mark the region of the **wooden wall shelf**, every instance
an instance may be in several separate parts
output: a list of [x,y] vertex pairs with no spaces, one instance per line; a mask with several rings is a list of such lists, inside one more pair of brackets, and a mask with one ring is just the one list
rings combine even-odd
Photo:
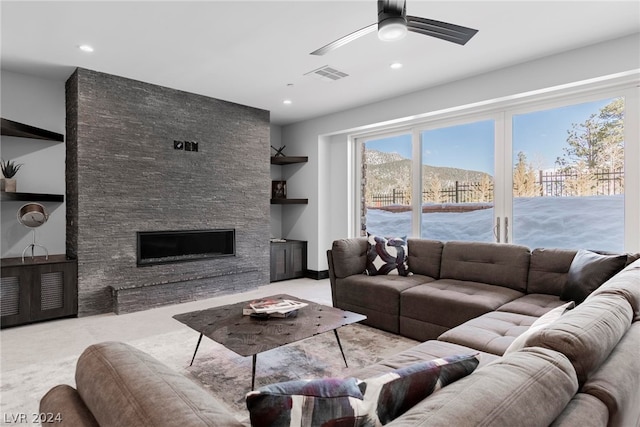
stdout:
[[13,201],[36,202],[64,202],[64,195],[58,194],[31,193],[8,192],[0,192],[0,201]]
[[308,162],[308,156],[280,156],[276,157],[272,156],[271,159],[271,164],[278,165],[284,165],[300,163],[304,163]]
[[64,136],[61,134],[32,126],[17,122],[3,118],[1,118],[0,134],[2,135],[43,140],[55,142],[64,142]]
[[308,204],[308,199],[271,199],[271,204],[287,205],[294,204]]

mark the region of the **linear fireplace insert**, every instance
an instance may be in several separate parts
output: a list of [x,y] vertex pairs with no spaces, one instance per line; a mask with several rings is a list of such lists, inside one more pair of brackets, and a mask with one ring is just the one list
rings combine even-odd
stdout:
[[140,266],[201,260],[202,259],[235,255],[235,229],[214,229],[212,230],[193,230],[137,232],[137,265]]

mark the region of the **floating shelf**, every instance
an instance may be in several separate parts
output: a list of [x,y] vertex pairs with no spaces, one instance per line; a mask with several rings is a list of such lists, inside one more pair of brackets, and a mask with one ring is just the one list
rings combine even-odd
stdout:
[[58,194],[29,193],[9,192],[0,192],[0,201],[14,201],[37,202],[64,202],[64,195]]
[[272,156],[271,159],[271,164],[278,165],[285,165],[299,163],[304,163],[308,162],[308,157],[306,156],[280,156],[276,157]]
[[0,134],[2,135],[43,140],[57,142],[63,142],[65,137],[61,134],[43,129],[6,119],[1,118]]
[[271,204],[278,204],[282,205],[295,204],[308,204],[308,199],[271,199]]

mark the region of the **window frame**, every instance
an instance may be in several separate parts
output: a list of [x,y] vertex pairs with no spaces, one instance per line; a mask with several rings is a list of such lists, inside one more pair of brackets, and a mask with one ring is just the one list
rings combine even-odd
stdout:
[[[349,135],[350,149],[354,152],[351,177],[355,199],[352,222],[353,237],[360,234],[360,218],[363,214],[358,202],[361,198],[362,141],[409,133],[412,135],[412,200],[421,200],[422,194],[421,182],[422,146],[420,135],[423,131],[490,119],[495,121],[495,154],[494,177],[495,187],[494,224],[498,215],[513,219],[513,178],[512,174],[513,160],[513,116],[608,98],[625,97],[625,122],[624,126],[625,158],[624,251],[640,252],[640,89],[637,72],[571,84],[459,107],[428,113],[400,124],[375,127],[369,127],[367,131]],[[421,209],[419,204],[413,204],[412,209],[411,237],[421,237]],[[513,241],[512,226],[505,232],[503,226],[498,241],[507,243]]]

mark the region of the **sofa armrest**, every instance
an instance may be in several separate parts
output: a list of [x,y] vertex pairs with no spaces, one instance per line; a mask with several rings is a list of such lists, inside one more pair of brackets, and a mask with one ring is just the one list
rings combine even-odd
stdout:
[[327,252],[327,257],[329,277],[331,290],[332,301],[332,305],[337,308],[336,287],[336,278],[333,263],[333,258],[332,251],[330,248]]
[[337,307],[336,293],[337,279],[345,278],[352,275],[364,273],[366,266],[367,238],[353,238],[351,239],[341,239],[333,241],[332,248],[327,251],[327,258],[333,305]]
[[344,278],[356,274],[360,274],[364,272],[366,268],[367,248],[367,239],[363,237],[359,238],[345,239],[334,240],[331,250],[332,256],[333,271],[336,278]]
[[98,423],[82,400],[78,392],[72,386],[64,385],[58,385],[49,390],[41,399],[39,411],[42,418],[40,423],[44,426],[53,425],[61,427],[99,427]]
[[119,342],[105,342],[89,346],[79,358],[76,368],[76,381],[78,393],[101,427],[146,426],[191,426],[242,427],[241,423],[232,415],[212,396],[186,377],[170,368],[151,356],[127,344]]

